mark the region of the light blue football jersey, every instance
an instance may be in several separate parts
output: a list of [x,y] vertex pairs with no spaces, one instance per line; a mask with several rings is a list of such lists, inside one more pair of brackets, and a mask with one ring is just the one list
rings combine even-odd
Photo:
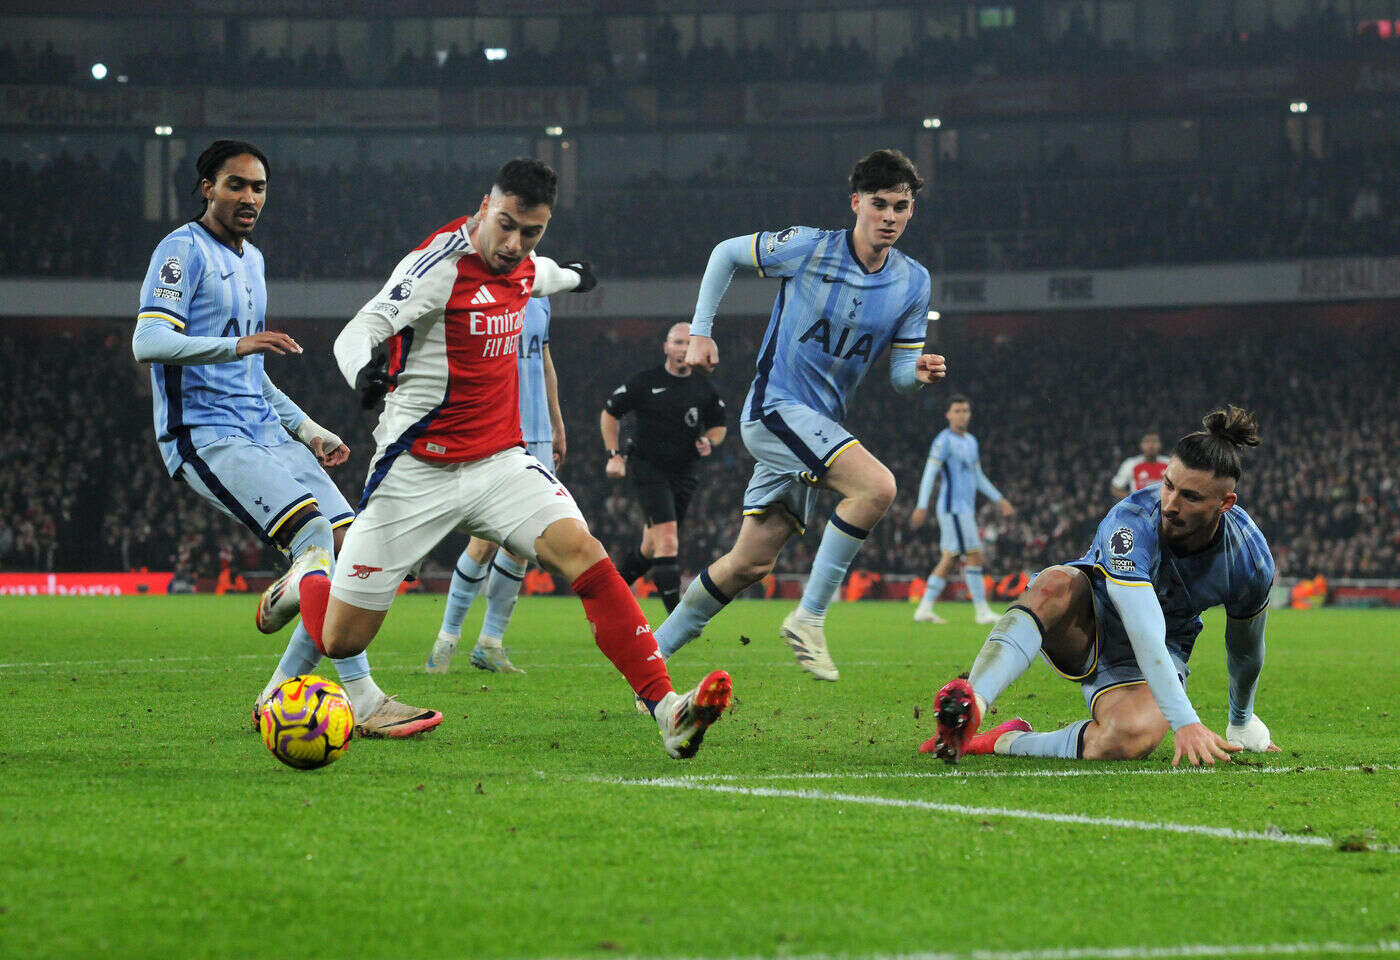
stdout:
[[1222,515],[1216,536],[1204,549],[1190,554],[1177,553],[1160,538],[1161,511],[1160,484],[1135,492],[1114,506],[1100,524],[1090,549],[1074,565],[1092,568],[1096,574],[1123,581],[1152,582],[1165,617],[1167,648],[1186,661],[1202,628],[1201,611],[1219,605],[1233,619],[1252,619],[1268,605],[1276,568],[1266,539],[1244,509],[1236,504]]
[[744,406],[743,419],[754,420],[777,404],[796,401],[840,423],[859,384],[874,362],[888,347],[918,349],[924,344],[930,286],[928,270],[896,249],[890,249],[882,269],[869,273],[855,257],[849,230],[825,230],[796,226],[779,231],[756,233],[751,240],[754,264],[762,276],[782,279],[757,363],[757,372]]
[[551,307],[547,296],[530,300],[525,310],[518,348],[519,399],[522,433],[526,443],[551,443],[553,438],[548,403],[544,369],[544,348],[549,342]]
[[941,482],[936,508],[940,512],[975,513],[977,492],[981,489],[990,499],[1000,499],[1000,494],[982,474],[979,463],[980,455],[978,441],[971,433],[958,433],[950,428],[946,428],[935,437],[930,448],[929,459],[939,461]]
[[[215,238],[205,227],[192,220],[168,234],[154,251],[141,289],[138,320],[159,319],[190,336],[238,338],[265,330],[266,294],[263,254],[246,240],[241,255]],[[155,432],[165,465],[173,476],[191,451],[223,437],[238,435],[263,445],[277,445],[290,439],[263,393],[264,356],[256,353],[231,363],[197,365],[151,364]]]

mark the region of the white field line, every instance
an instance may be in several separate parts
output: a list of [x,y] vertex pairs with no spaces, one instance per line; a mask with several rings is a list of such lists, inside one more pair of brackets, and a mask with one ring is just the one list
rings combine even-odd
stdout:
[[[36,661],[21,661],[0,663],[0,670],[14,673],[31,672],[60,667],[120,667],[125,665],[144,664],[152,665],[266,659],[274,661],[282,654],[280,648],[265,653],[170,657]],[[573,663],[555,662],[533,663],[517,657],[526,669],[544,670],[615,669],[611,663],[600,657],[592,657]],[[407,660],[417,665],[426,659],[430,644],[425,643],[422,654],[402,651],[376,651],[372,646],[369,651],[372,666],[379,661]],[[793,662],[789,659],[765,661],[744,661],[745,668],[788,666]],[[844,666],[893,667],[895,662],[873,661],[847,663],[843,661]]]
[[[679,779],[661,778],[644,780],[594,777],[591,781],[618,785],[692,790],[755,797],[810,800],[882,807],[910,809],[972,817],[996,817],[1106,827],[1117,829],[1202,836],[1230,840],[1248,840],[1304,846],[1335,847],[1338,842],[1329,837],[1237,830],[1232,828],[1158,821],[1148,821],[1002,807],[982,807],[905,798],[897,798],[812,790],[798,790],[761,787],[747,787],[716,783],[701,783]],[[1400,853],[1400,846],[1371,844],[1370,849],[1390,853]]]
[[[1335,941],[1228,945],[1200,944],[1154,947],[1145,946],[1057,948],[1011,951],[977,950],[965,952],[930,952],[887,954],[824,954],[784,955],[787,960],[1122,960],[1212,957],[1269,957],[1400,954],[1400,941],[1384,940],[1366,943],[1347,943]],[[681,957],[668,960],[721,960],[714,957]],[[760,956],[741,957],[731,956],[723,960],[764,960]],[[618,960],[652,960],[634,954]]]
[[1350,773],[1400,770],[1400,765],[1376,764],[1341,766],[1256,766],[1236,763],[1217,766],[1162,768],[1093,768],[1005,771],[982,770],[934,772],[912,771],[810,772],[735,774],[704,774],[688,775],[669,779],[699,783],[720,782],[891,779],[1050,778],[1064,778],[1094,776],[1208,775],[1218,772],[1239,771],[1243,774],[1271,774],[1321,772]]

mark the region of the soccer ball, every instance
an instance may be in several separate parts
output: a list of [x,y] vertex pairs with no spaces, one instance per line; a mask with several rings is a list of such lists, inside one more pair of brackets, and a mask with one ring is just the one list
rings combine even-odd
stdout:
[[354,718],[347,694],[338,684],[314,675],[304,675],[290,679],[279,686],[263,704],[259,718],[260,731],[265,744],[277,759],[294,768],[304,770],[315,769],[328,765],[345,753],[353,736]]

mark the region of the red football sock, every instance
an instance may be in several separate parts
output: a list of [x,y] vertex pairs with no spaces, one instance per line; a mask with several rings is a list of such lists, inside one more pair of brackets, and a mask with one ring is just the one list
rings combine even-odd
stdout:
[[652,632],[636,600],[610,559],[599,561],[578,577],[570,586],[582,601],[586,615],[592,625],[597,645],[626,678],[636,694],[648,701],[656,702],[673,690],[667,669]]
[[300,611],[303,624],[319,652],[326,655],[322,637],[331,586],[330,578],[318,572],[305,575],[299,584],[300,598]]

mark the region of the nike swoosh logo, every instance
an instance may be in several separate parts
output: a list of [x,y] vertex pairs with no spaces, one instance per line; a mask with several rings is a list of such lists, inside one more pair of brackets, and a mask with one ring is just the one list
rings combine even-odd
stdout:
[[655,394],[663,392],[668,388],[663,387],[661,388],[651,388],[651,393]]

